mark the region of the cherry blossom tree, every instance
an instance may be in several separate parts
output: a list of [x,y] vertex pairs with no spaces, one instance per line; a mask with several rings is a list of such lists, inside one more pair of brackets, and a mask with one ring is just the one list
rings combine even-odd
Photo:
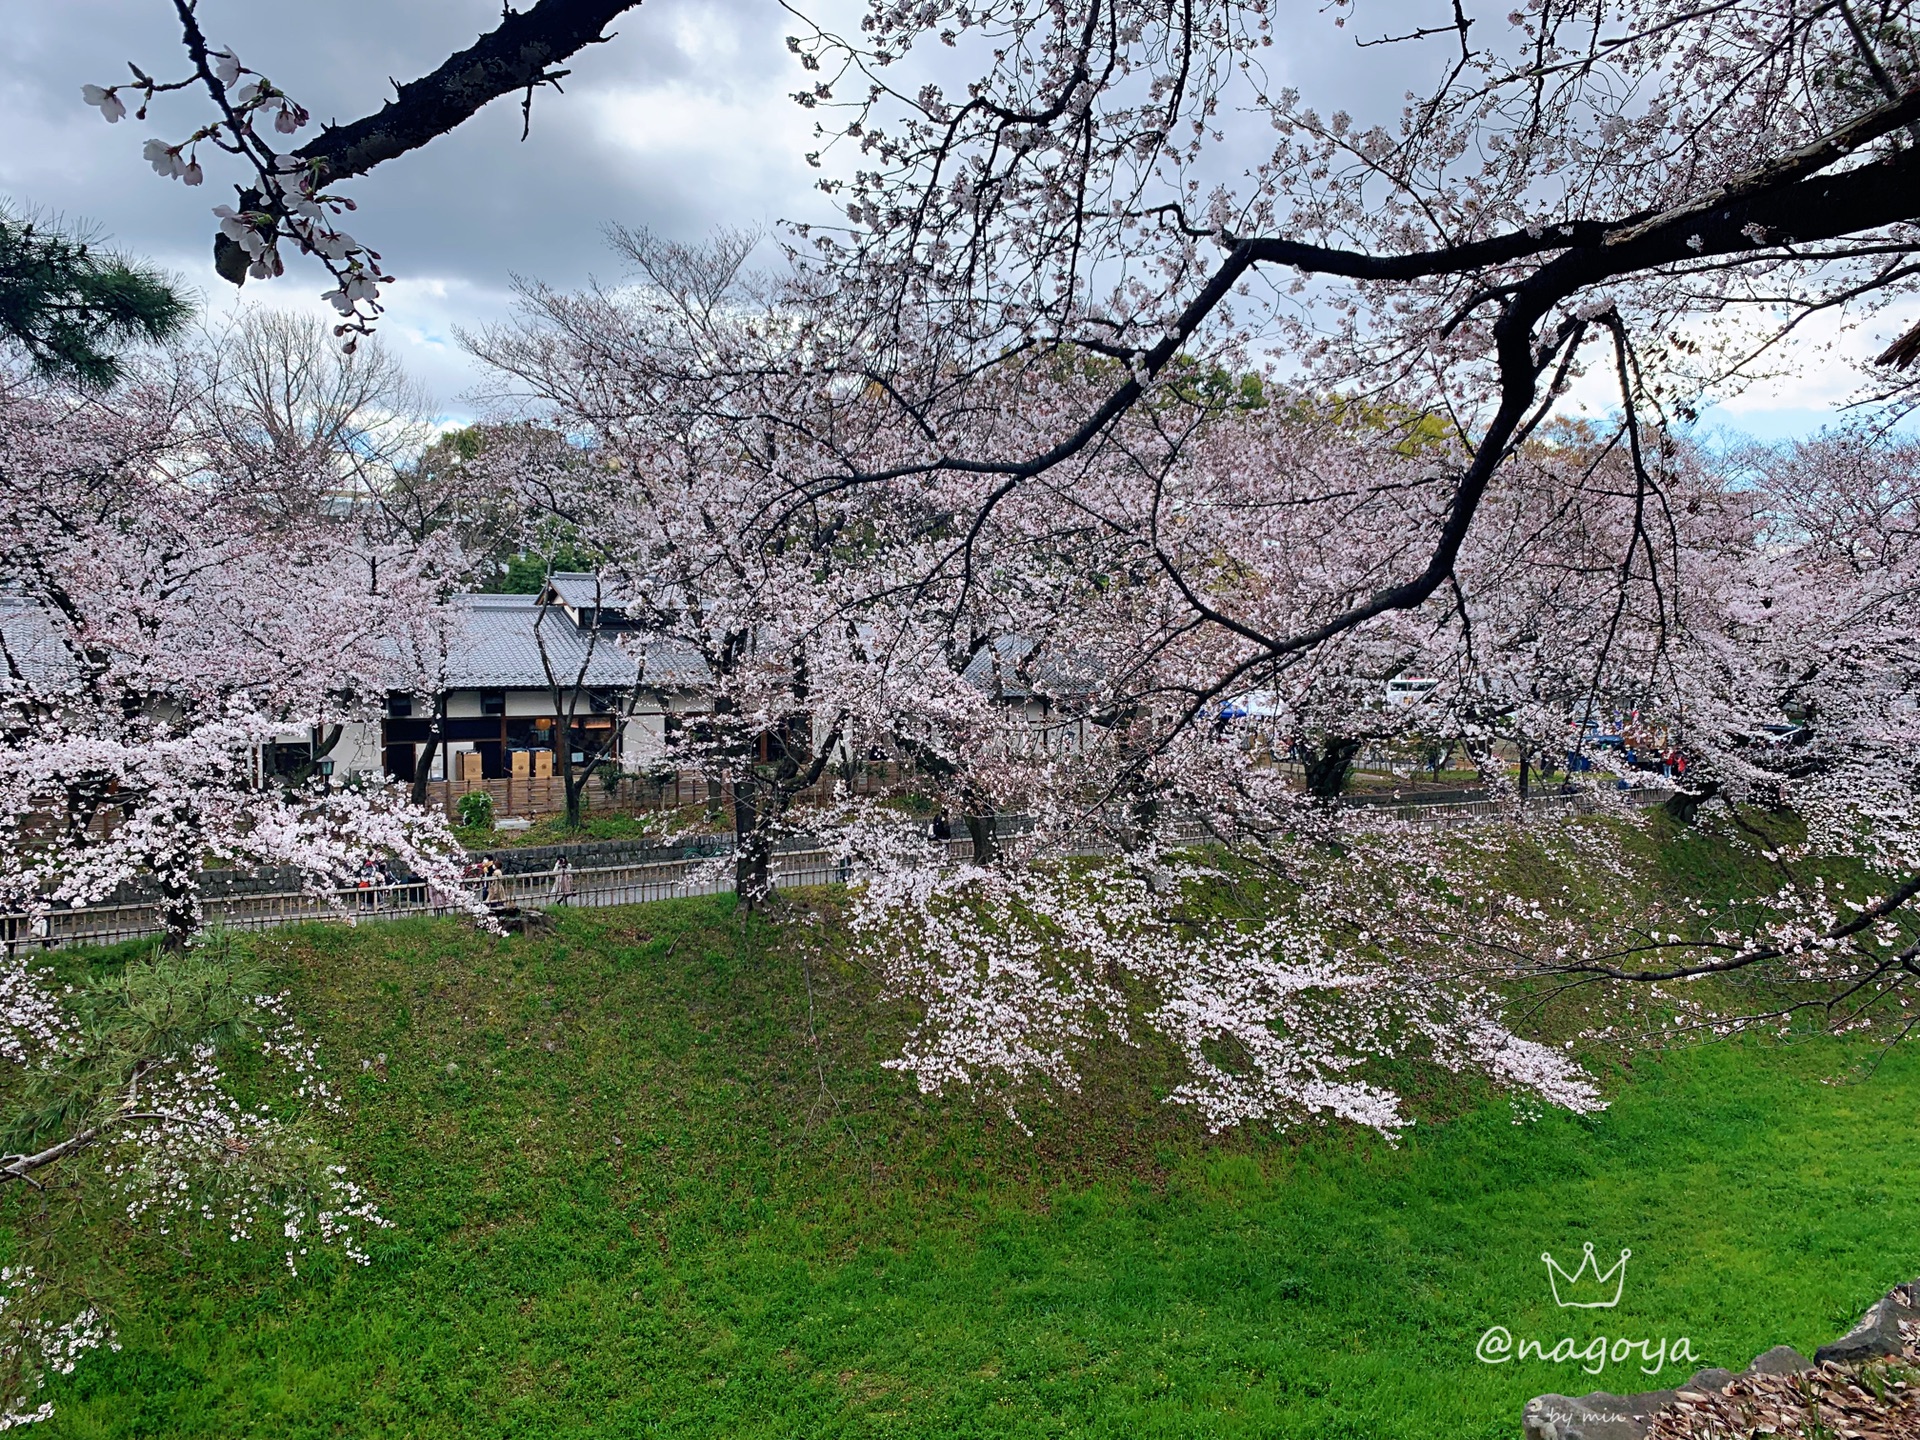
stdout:
[[[942,852],[873,822],[848,834],[874,876],[855,901],[865,961],[924,1006],[924,1023],[900,1061],[928,1088],[978,1083],[1010,1096],[1031,1082],[1071,1088],[1094,1046],[1126,1040],[1173,1044],[1192,1078],[1177,1096],[1215,1124],[1336,1117],[1395,1133],[1406,1121],[1392,1094],[1355,1079],[1367,1056],[1406,1055],[1486,1074],[1517,1090],[1582,1109],[1599,1099],[1568,1057],[1526,1039],[1505,1019],[1506,983],[1553,969],[1565,957],[1478,921],[1483,894],[1528,915],[1537,905],[1502,893],[1499,858],[1542,824],[1506,778],[1505,759],[1582,748],[1588,716],[1631,704],[1652,727],[1692,724],[1697,665],[1740,644],[1725,627],[1727,580],[1771,555],[1753,499],[1686,450],[1633,458],[1627,429],[1541,436],[1500,473],[1443,599],[1381,615],[1277,661],[1262,637],[1310,626],[1421,544],[1448,491],[1442,455],[1278,393],[1263,407],[1224,406],[1175,434],[1180,409],[1145,410],[1128,422],[1150,432],[1105,466],[1083,458],[1010,494],[967,536],[968,560],[914,568],[948,581],[938,604],[960,613],[983,581],[1051,600],[1022,617],[1086,663],[1081,748],[1011,769],[952,726],[951,763],[1005,787],[1036,826],[1022,854],[951,868]],[[1515,806],[1479,851],[1453,833],[1429,834],[1303,791],[1235,727],[1226,702],[1256,688],[1294,729],[1386,740],[1418,730],[1462,744]],[[1247,871],[1271,878],[1268,907],[1227,912],[1211,897]],[[1430,679],[1416,712],[1384,701],[1384,679],[1407,671]],[[1064,866],[1044,858],[1094,848],[1118,856]],[[1605,811],[1614,792],[1587,787],[1576,798]],[[1593,935],[1619,919],[1582,911]],[[1620,870],[1620,856],[1601,848],[1594,863]]]
[[[1687,747],[1699,757],[1686,782],[1693,799],[1729,802],[1709,810],[1731,839],[1770,862],[1780,888],[1762,901],[1730,910],[1703,896],[1680,912],[1620,926],[1570,927],[1530,948],[1549,971],[1574,978],[1597,976],[1661,990],[1674,1004],[1676,1021],[1721,1029],[1817,1015],[1836,1028],[1904,1015],[1915,975],[1916,929],[1910,906],[1920,888],[1915,849],[1915,700],[1913,445],[1858,428],[1735,458],[1736,497],[1750,509],[1754,542],[1732,558],[1714,592],[1719,623],[1697,627],[1675,654],[1675,682],[1687,703]],[[1803,835],[1757,829],[1737,806],[1785,804],[1805,823]],[[1760,997],[1685,987],[1729,975],[1760,989]],[[1825,868],[1837,856],[1857,862],[1863,878],[1829,881]]]
[[[723,781],[733,807],[737,893],[754,904],[771,892],[773,845],[793,796],[819,782],[858,714],[874,703],[877,672],[864,664],[869,643],[847,585],[868,556],[852,511],[816,503],[801,513],[781,513],[786,436],[768,417],[789,406],[820,413],[837,408],[804,370],[786,379],[772,369],[799,339],[741,271],[756,237],[725,234],[703,248],[676,247],[634,232],[616,238],[645,283],[638,291],[601,289],[577,296],[524,286],[522,321],[468,340],[502,377],[502,398],[531,407],[547,427],[506,430],[484,458],[533,515],[551,517],[592,538],[602,560],[591,641],[625,647],[639,669],[638,691],[696,685],[705,691],[702,712],[671,733],[664,759]],[[556,695],[578,692],[578,680],[555,676]]]
[[428,554],[370,550],[347,524],[289,512],[279,499],[302,486],[215,484],[181,416],[189,375],[162,362],[110,394],[80,394],[12,376],[0,391],[0,521],[14,538],[4,562],[8,623],[0,656],[0,832],[0,904],[10,912],[101,901],[125,885],[153,891],[176,944],[198,929],[204,868],[209,859],[295,867],[319,886],[344,880],[370,854],[392,855],[450,894],[458,894],[450,833],[379,786],[347,791],[262,785],[253,753],[280,733],[371,713],[387,687],[386,636],[405,614],[432,600],[436,571]]
[[[223,941],[186,952],[159,952],[78,984],[61,986],[24,956],[9,956],[0,967],[0,1056],[7,1061],[8,1152],[0,1156],[0,1186],[31,1187],[38,1197],[16,1227],[14,1260],[0,1278],[0,1427],[46,1419],[53,1407],[39,1397],[48,1375],[69,1373],[86,1350],[117,1345],[112,1325],[113,1263],[73,1238],[66,1226],[117,1221],[184,1244],[199,1238],[222,1244],[261,1240],[279,1246],[289,1271],[300,1274],[322,1252],[364,1265],[366,1234],[387,1224],[326,1143],[322,1121],[340,1108],[315,1045],[286,1014],[285,996],[270,992],[267,972]],[[250,1101],[242,1101],[226,1070],[241,1051],[253,1054]]]
[[[964,472],[857,485],[795,505],[782,478],[839,456],[911,453],[926,437],[891,426],[892,406],[783,292],[757,298],[742,271],[747,237],[695,251],[626,236],[640,283],[570,295],[530,287],[522,322],[472,342],[553,429],[521,454],[496,453],[527,495],[596,535],[636,659],[667,639],[698,655],[712,682],[712,713],[682,730],[678,755],[728,779],[735,809],[737,885],[750,902],[764,896],[774,824],[844,736],[907,758],[950,811],[973,821],[974,859],[955,870],[943,845],[874,806],[847,800],[796,818],[863,876],[854,924],[878,972],[926,1006],[926,1023],[903,1061],[926,1085],[1072,1083],[1080,1046],[1141,1024],[1178,1045],[1195,1075],[1186,1099],[1219,1125],[1320,1114],[1397,1130],[1396,1102],[1353,1072],[1401,1044],[1583,1108],[1598,1098],[1570,1063],[1501,1026],[1497,998],[1485,985],[1428,983],[1378,938],[1336,939],[1328,909],[1302,903],[1292,919],[1196,936],[1181,914],[1208,867],[1184,857],[1187,817],[1278,864],[1337,830],[1337,819],[1209,719],[1240,687],[1297,688],[1294,706],[1343,725],[1405,726],[1377,703],[1383,678],[1410,664],[1455,676],[1459,714],[1490,705],[1469,648],[1535,621],[1506,582],[1580,477],[1599,470],[1615,524],[1592,515],[1564,547],[1585,562],[1633,524],[1616,446],[1541,446],[1507,530],[1487,533],[1488,596],[1468,582],[1453,612],[1387,617],[1280,667],[1258,642],[1258,627],[1302,623],[1414,544],[1443,487],[1430,458],[1393,429],[1191,376],[1212,398],[1137,413],[1137,444],[1083,457],[989,506]],[[983,432],[1042,424],[1107,379],[1095,368],[1029,372],[970,423]],[[1285,1013],[1289,1040],[1222,1069],[1216,1047],[1271,1032]],[[1048,857],[1088,847],[1120,850],[1117,862],[1062,869]],[[1612,623],[1623,655],[1648,624],[1637,609]],[[990,821],[1020,812],[1032,831],[1006,845]],[[1590,646],[1606,619],[1554,643]],[[1559,575],[1564,552],[1543,553],[1542,573]],[[1202,604],[1224,619],[1214,628],[1194,622]]]

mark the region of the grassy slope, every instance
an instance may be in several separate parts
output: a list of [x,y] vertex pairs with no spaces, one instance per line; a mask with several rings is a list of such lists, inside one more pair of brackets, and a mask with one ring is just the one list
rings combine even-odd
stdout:
[[[489,941],[438,923],[292,932],[269,940],[351,1101],[343,1146],[395,1221],[369,1269],[286,1280],[269,1259],[204,1244],[192,1260],[123,1237],[132,1298],[121,1314],[126,1351],[90,1358],[58,1390],[49,1436],[504,1436],[1513,1436],[1524,1397],[1546,1389],[1639,1388],[1624,1365],[1593,1381],[1569,1364],[1487,1367],[1473,1360],[1474,1340],[1495,1322],[1523,1335],[1688,1336],[1707,1361],[1737,1365],[1781,1339],[1811,1350],[1886,1286],[1920,1272],[1920,1052],[1898,1052],[1867,1074],[1863,1047],[1744,1044],[1640,1061],[1603,1117],[1515,1126],[1503,1102],[1421,1130],[1397,1151],[1348,1135],[1207,1137],[1117,1066],[1085,1095],[1025,1114],[1033,1137],[964,1100],[923,1102],[880,1065],[905,1019],[876,1008],[858,971],[816,960],[810,990],[792,940],[737,927],[724,900],[569,916],[552,940]],[[1618,1311],[1556,1311],[1538,1257],[1544,1247],[1571,1261],[1583,1240],[1635,1251]],[[1683,849],[1659,861],[1684,884],[1716,877],[1721,861]]]

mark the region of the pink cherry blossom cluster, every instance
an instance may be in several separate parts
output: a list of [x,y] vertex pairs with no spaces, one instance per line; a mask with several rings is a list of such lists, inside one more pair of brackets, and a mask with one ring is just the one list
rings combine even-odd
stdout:
[[[232,1244],[257,1237],[279,1242],[288,1271],[295,1274],[316,1245],[331,1249],[352,1263],[368,1264],[362,1233],[391,1224],[309,1129],[263,1107],[246,1107],[235,1099],[212,1046],[202,1045],[143,1072],[139,1105],[143,1118],[104,1137],[102,1168],[118,1195],[129,1223],[151,1223],[163,1236],[187,1226],[221,1226]],[[339,1107],[319,1074],[318,1048],[281,1012],[279,999],[260,996],[256,1003],[268,1023],[262,1049],[292,1084],[291,1100],[316,1111],[335,1111]]]
[[206,446],[182,420],[182,372],[157,362],[112,394],[77,394],[18,377],[0,383],[0,523],[15,539],[0,577],[7,617],[0,657],[0,911],[97,903],[129,886],[156,897],[176,940],[199,928],[199,895],[208,861],[294,867],[323,892],[343,882],[371,856],[389,855],[459,904],[457,848],[444,821],[379,783],[348,792],[263,785],[253,766],[257,749],[274,738],[376,713],[395,674],[389,636],[439,599],[434,547],[388,544],[320,503],[294,513],[287,497],[326,494],[325,477],[208,474]]
[[31,1265],[0,1267],[0,1346],[18,1368],[18,1378],[0,1411],[0,1431],[37,1423],[53,1416],[53,1403],[36,1399],[50,1376],[70,1375],[84,1353],[103,1348],[116,1351],[121,1347],[103,1316],[91,1306],[82,1307],[68,1319],[56,1321],[44,1312],[46,1302],[55,1298]]
[[280,248],[283,239],[319,261],[333,276],[337,284],[323,295],[340,316],[335,331],[350,354],[381,313],[380,288],[394,278],[382,269],[381,257],[342,228],[339,217],[357,208],[352,200],[329,191],[325,166],[274,149],[260,127],[269,122],[274,136],[294,136],[310,122],[310,112],[261,74],[246,67],[231,50],[209,50],[188,10],[185,16],[193,74],[176,82],[159,82],[135,68],[136,81],[126,86],[83,85],[83,100],[113,124],[128,114],[123,89],[137,95],[135,118],[144,120],[157,94],[203,87],[217,115],[178,144],[151,137],[142,153],[157,174],[196,187],[206,178],[198,155],[201,144],[235,157],[249,168],[248,182],[239,189],[239,206],[214,206],[221,243],[235,259],[219,267],[229,280],[270,279],[285,273]]
[[1072,1091],[1094,1046],[1153,1038],[1174,1046],[1188,1076],[1167,1098],[1192,1107],[1214,1131],[1252,1122],[1342,1121],[1396,1136],[1410,1123],[1393,1091],[1363,1077],[1365,1067],[1384,1058],[1414,1054],[1456,1070],[1473,1070],[1514,1089],[1580,1112],[1603,1107],[1598,1090],[1568,1054],[1519,1037],[1501,1021],[1498,997],[1459,983],[1447,984],[1364,932],[1360,943],[1340,945],[1334,915],[1303,899],[1282,916],[1225,918],[1197,928],[1190,913],[1219,874],[1180,856],[1136,854],[1128,863],[1088,866],[898,868],[877,873],[856,895],[854,922],[862,960],[922,1007],[921,1021],[895,1064],[930,1092],[967,1083],[1001,1096],[1009,1108],[1038,1081]]

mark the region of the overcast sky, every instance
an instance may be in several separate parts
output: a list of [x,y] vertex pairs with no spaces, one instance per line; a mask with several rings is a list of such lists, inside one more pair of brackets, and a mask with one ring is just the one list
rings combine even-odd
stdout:
[[[818,208],[805,153],[812,121],[786,97],[800,74],[783,42],[793,24],[772,0],[651,0],[619,21],[617,39],[575,56],[564,96],[542,91],[524,144],[518,101],[497,101],[462,128],[344,188],[364,209],[349,225],[400,276],[381,332],[450,410],[474,376],[450,330],[501,315],[514,273],[567,285],[617,270],[600,237],[608,222],[648,226],[675,238],[695,239],[718,224],[764,227]],[[9,0],[9,42],[0,59],[0,194],[96,226],[118,246],[173,270],[217,308],[233,304],[234,291],[211,270],[211,205],[231,201],[234,174],[208,166],[208,184],[195,190],[154,176],[138,153],[147,135],[179,140],[205,112],[188,96],[158,99],[148,120],[108,125],[79,99],[81,84],[124,82],[130,60],[162,79],[186,73],[170,0]],[[387,81],[416,78],[499,22],[499,0],[201,1],[201,22],[215,44],[228,44],[323,120],[358,118],[391,94]],[[318,311],[324,273],[290,255],[285,279],[246,287],[247,299]]]
[[[803,154],[812,147],[812,118],[787,97],[804,82],[783,41],[796,23],[774,0],[650,0],[620,20],[616,39],[575,56],[564,95],[539,94],[530,137],[522,144],[518,101],[499,100],[462,128],[348,186],[363,208],[350,227],[399,277],[381,333],[453,418],[477,375],[451,332],[501,317],[515,273],[566,286],[619,273],[600,236],[608,222],[647,227],[673,238],[695,240],[718,224],[772,229],[779,220],[820,216],[822,204]],[[95,227],[120,247],[178,274],[218,313],[242,299],[211,271],[211,205],[231,200],[234,174],[209,165],[208,184],[195,190],[153,175],[138,153],[148,135],[180,140],[205,113],[191,97],[158,100],[148,121],[108,125],[79,99],[82,83],[121,83],[131,60],[163,80],[186,73],[170,0],[5,0],[9,45],[0,60],[0,196]],[[498,22],[499,0],[200,0],[201,23],[215,45],[229,45],[322,119],[356,119],[390,95],[387,79],[415,79]],[[1311,79],[1396,102],[1412,75],[1383,73],[1376,49],[1361,63],[1351,32],[1333,32],[1315,7],[1301,7],[1299,29],[1275,47],[1276,80]],[[1844,370],[1811,353],[1798,375],[1710,413],[1709,422],[1772,437],[1814,428],[1853,381]],[[246,286],[245,301],[329,313],[316,297],[330,283],[318,269],[290,255],[285,279]]]

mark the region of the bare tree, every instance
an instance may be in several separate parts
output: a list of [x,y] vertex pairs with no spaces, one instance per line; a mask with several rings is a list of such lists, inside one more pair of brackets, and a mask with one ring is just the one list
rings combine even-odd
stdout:
[[412,465],[431,438],[431,403],[424,391],[377,340],[365,343],[349,356],[331,341],[326,324],[317,318],[263,308],[249,308],[228,324],[204,330],[185,352],[197,386],[184,415],[211,475],[255,493],[276,492],[288,509],[387,507],[399,474]]

